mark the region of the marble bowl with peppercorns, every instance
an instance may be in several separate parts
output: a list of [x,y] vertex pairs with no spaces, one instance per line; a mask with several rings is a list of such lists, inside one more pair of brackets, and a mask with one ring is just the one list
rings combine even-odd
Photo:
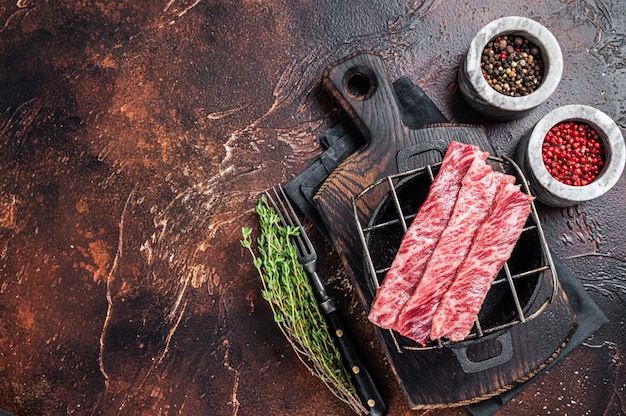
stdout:
[[604,112],[586,105],[567,105],[556,109],[544,116],[521,140],[516,151],[516,161],[521,168],[533,192],[539,201],[547,205],[557,207],[567,207],[597,198],[613,187],[623,173],[626,157],[626,147],[622,133],[614,121]]
[[528,18],[516,16],[510,16],[494,20],[482,28],[472,40],[458,72],[459,89],[466,103],[477,112],[489,118],[497,120],[511,120],[521,117],[545,101],[557,88],[563,72],[563,61],[561,49],[554,35],[542,25]]

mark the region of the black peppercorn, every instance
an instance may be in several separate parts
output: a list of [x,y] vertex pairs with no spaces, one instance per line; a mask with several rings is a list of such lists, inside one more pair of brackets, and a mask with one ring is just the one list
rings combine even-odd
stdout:
[[538,47],[532,42],[520,35],[502,35],[489,41],[482,52],[481,65],[484,78],[490,86],[500,93],[511,96],[525,96],[535,91],[541,83],[543,76],[543,61]]

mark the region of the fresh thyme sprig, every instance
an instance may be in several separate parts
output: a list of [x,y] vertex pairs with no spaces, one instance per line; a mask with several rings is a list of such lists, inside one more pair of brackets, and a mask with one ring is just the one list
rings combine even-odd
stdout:
[[242,246],[248,250],[252,256],[254,265],[260,275],[263,285],[262,296],[270,305],[275,321],[300,360],[316,377],[320,378],[333,394],[348,405],[358,414],[367,413],[357,397],[353,386],[341,363],[341,356],[330,334],[323,316],[320,311],[306,273],[298,261],[296,248],[290,239],[299,232],[298,227],[282,226],[279,217],[269,205],[266,196],[261,196],[255,209],[259,218],[260,234],[256,242],[256,253],[253,247],[252,228],[242,227]]

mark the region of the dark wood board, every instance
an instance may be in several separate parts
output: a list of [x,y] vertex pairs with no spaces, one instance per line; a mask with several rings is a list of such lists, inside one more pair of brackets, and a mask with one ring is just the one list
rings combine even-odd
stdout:
[[[462,125],[439,125],[413,131],[403,125],[399,114],[397,100],[382,59],[374,54],[367,52],[349,56],[328,68],[324,75],[324,85],[356,124],[365,138],[366,144],[337,168],[320,189],[315,199],[332,240],[367,311],[374,295],[368,289],[363,270],[363,248],[358,235],[352,204],[353,197],[378,179],[405,169],[440,161],[448,143],[453,140],[475,144],[488,151],[494,152],[482,127]],[[466,372],[461,367],[452,348],[446,347],[430,350],[408,351],[397,348],[388,330],[376,330],[394,372],[411,408],[428,408],[454,406],[478,401],[502,392],[529,378],[555,357],[576,327],[576,319],[563,292],[559,289],[557,299],[536,319],[513,327],[504,333],[495,333],[511,341],[513,352],[511,359],[496,366],[475,372]],[[383,195],[374,193],[358,203],[358,217],[369,219]],[[488,354],[502,342],[484,339],[480,341],[467,341],[469,345]]]

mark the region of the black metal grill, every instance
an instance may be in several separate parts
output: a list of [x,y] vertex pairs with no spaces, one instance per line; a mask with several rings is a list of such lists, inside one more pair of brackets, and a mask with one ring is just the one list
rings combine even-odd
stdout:
[[[480,338],[533,319],[538,316],[557,295],[558,288],[557,275],[534,204],[532,204],[531,214],[511,256],[493,283],[473,328],[466,340]],[[364,268],[370,293],[373,299],[399,247],[401,239],[428,193],[431,184],[442,163],[437,163],[383,178],[362,191],[352,201],[353,211],[364,253]],[[529,186],[520,169],[510,158],[488,157],[487,162],[496,170],[515,176],[523,191],[530,194]],[[397,351],[439,348],[451,342],[432,341],[422,346],[390,330]],[[372,212],[371,207],[375,207],[374,214],[367,219],[363,213]]]

